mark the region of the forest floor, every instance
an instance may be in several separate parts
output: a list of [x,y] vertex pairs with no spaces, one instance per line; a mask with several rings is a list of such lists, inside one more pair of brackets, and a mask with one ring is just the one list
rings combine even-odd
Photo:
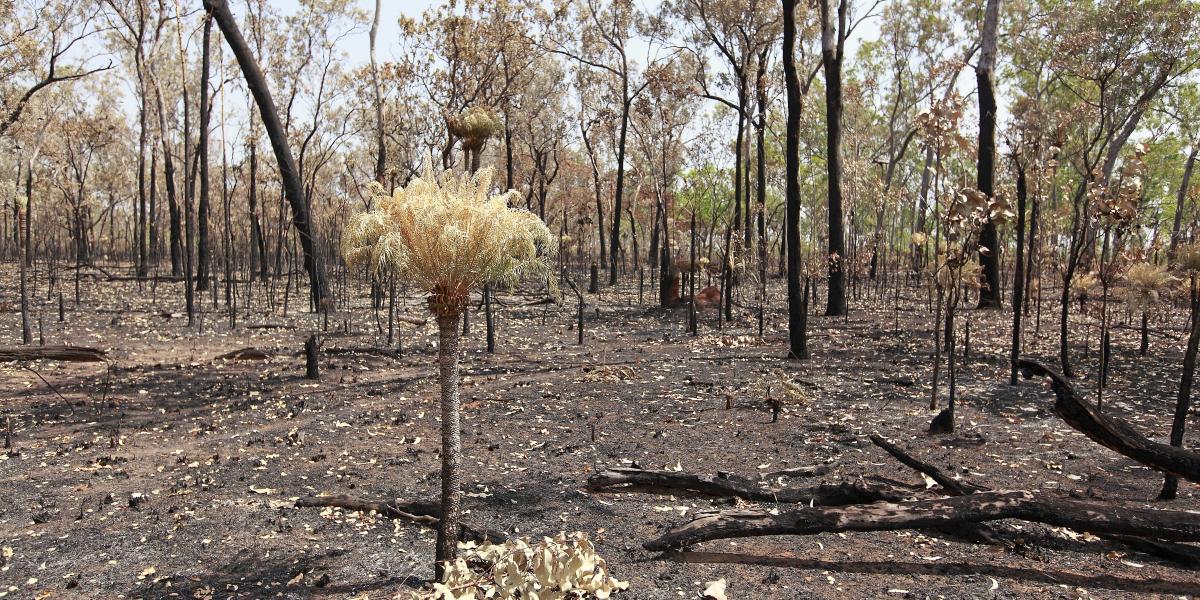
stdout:
[[[784,362],[787,324],[774,280],[775,310],[768,310],[765,340],[759,340],[750,309],[738,309],[735,322],[718,332],[712,311],[704,315],[699,338],[684,334],[685,311],[656,308],[638,304],[636,288],[588,298],[585,345],[575,345],[575,304],[526,306],[531,297],[501,294],[497,353],[484,353],[482,313],[473,313],[462,364],[467,522],[529,537],[581,530],[593,537],[612,574],[631,585],[618,599],[698,598],[707,581],[726,578],[729,598],[1082,598],[1171,597],[1200,593],[1200,573],[1077,532],[1028,523],[997,544],[972,544],[935,531],[828,534],[708,542],[693,548],[720,562],[691,562],[646,552],[640,544],[703,509],[728,505],[729,500],[639,493],[589,493],[584,482],[597,469],[623,465],[748,475],[803,465],[828,464],[830,471],[803,484],[877,475],[921,485],[922,479],[870,443],[868,434],[879,433],[940,468],[954,469],[975,483],[1001,489],[1062,490],[1117,503],[1200,511],[1200,487],[1182,482],[1178,501],[1155,502],[1162,476],[1086,439],[1052,414],[1053,395],[1042,379],[1007,385],[1010,311],[961,311],[959,324],[970,323],[971,349],[959,370],[958,432],[928,436],[933,320],[922,288],[905,287],[896,311],[892,297],[852,299],[849,318],[810,317],[811,361]],[[230,331],[224,312],[205,303],[200,327],[186,327],[180,284],[86,281],[79,308],[67,296],[65,322],[57,322],[57,302],[44,304],[43,333],[47,344],[67,343],[105,349],[111,366],[101,363],[0,363],[0,410],[11,417],[15,452],[0,456],[0,596],[19,598],[389,598],[431,577],[434,531],[418,524],[336,509],[294,508],[297,497],[339,492],[370,500],[434,500],[439,490],[435,325],[399,325],[403,356],[362,352],[385,344],[365,299],[357,299],[349,334],[335,313],[322,340],[321,381],[304,380],[302,343],[319,321],[293,304],[290,317],[257,308]],[[1169,426],[1182,357],[1184,314],[1166,308],[1154,316],[1150,356],[1137,356],[1137,331],[1117,328],[1105,410],[1163,441]],[[761,388],[781,368],[809,393],[773,423]],[[1073,320],[1080,389],[1094,392],[1095,318]],[[1056,365],[1055,303],[1047,296],[1038,336],[1030,325],[1026,353]],[[20,343],[11,264],[0,278],[0,347]],[[272,355],[263,361],[221,359],[221,355],[250,345]],[[420,316],[420,299],[409,298],[404,314]]]

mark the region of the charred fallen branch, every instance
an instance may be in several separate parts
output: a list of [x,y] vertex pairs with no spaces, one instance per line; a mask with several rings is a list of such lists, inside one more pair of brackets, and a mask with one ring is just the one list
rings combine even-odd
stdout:
[[[1100,538],[1124,545],[1134,550],[1193,567],[1200,566],[1200,548],[1188,545],[1127,535],[1113,534],[1101,534]],[[914,457],[876,435],[872,435],[871,440],[902,463],[923,473],[941,484],[949,495],[961,496],[992,489],[971,482],[951,479],[935,467]],[[974,533],[985,540],[994,541],[993,532],[983,530],[984,524],[962,524],[951,530],[942,531],[957,533]],[[952,484],[948,487],[943,481],[945,479]]]
[[720,497],[733,497],[760,502],[812,504],[818,506],[836,506],[883,501],[898,501],[913,497],[914,490],[901,488],[882,482],[853,481],[798,488],[762,487],[757,481],[727,473],[713,475],[627,468],[605,469],[588,478],[588,488],[592,491],[633,491],[657,493],[692,493]]
[[1048,498],[1027,491],[994,491],[947,498],[894,503],[888,502],[840,507],[815,507],[791,509],[774,514],[758,510],[732,510],[704,513],[686,524],[670,529],[660,537],[642,544],[648,550],[659,551],[685,547],[708,540],[775,535],[806,535],[854,531],[880,531],[927,528],[941,528],[966,523],[977,523],[1005,519],[1018,519],[1102,534],[1126,535],[1173,541],[1200,541],[1200,521],[1195,513],[1126,507],[1070,499]]
[[1099,444],[1158,471],[1195,482],[1200,482],[1200,453],[1150,440],[1123,422],[1100,413],[1095,406],[1085,400],[1075,387],[1062,375],[1035,361],[1022,359],[1017,364],[1027,379],[1036,375],[1048,377],[1056,398],[1054,412],[1069,425]]
[[987,489],[972,483],[957,480],[945,474],[939,469],[914,457],[896,446],[888,442],[878,435],[873,434],[869,437],[875,445],[886,451],[903,464],[917,471],[926,475],[941,486],[949,495],[964,495]]
[[[374,512],[388,518],[409,520],[433,527],[440,522],[442,511],[439,503],[433,502],[394,500],[390,502],[370,501],[339,494],[297,498],[295,506],[299,508],[308,507],[331,507],[362,512]],[[459,539],[465,541],[502,543],[506,540],[506,534],[496,530],[476,528],[464,523],[461,527]]]
[[217,357],[218,359],[229,360],[268,360],[273,356],[272,352],[267,351],[252,347],[246,347],[223,354]]
[[1096,588],[1146,594],[1171,594],[1184,596],[1195,593],[1195,582],[1190,580],[1171,580],[1154,577],[1129,577],[1096,573],[1093,569],[1085,573],[1052,569],[1047,564],[1028,567],[1001,565],[989,562],[974,562],[881,560],[877,561],[859,560],[835,560],[725,552],[686,551],[664,553],[662,559],[684,563],[723,564],[739,564],[843,573],[871,574],[906,577],[919,575],[941,577],[986,576],[1021,581],[1089,588]]
[[0,362],[42,360],[51,360],[67,362],[103,362],[107,360],[104,351],[88,347],[72,346],[57,346],[15,347],[0,348]]

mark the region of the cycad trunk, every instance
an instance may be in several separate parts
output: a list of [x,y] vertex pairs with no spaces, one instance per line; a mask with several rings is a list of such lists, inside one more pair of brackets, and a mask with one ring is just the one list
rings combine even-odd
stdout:
[[444,314],[437,317],[439,332],[439,380],[441,391],[442,453],[441,479],[442,485],[442,517],[439,523],[436,547],[435,578],[440,581],[446,565],[454,560],[459,529],[461,490],[459,469],[461,454],[461,443],[458,354],[459,338],[457,329],[459,318],[457,314]]

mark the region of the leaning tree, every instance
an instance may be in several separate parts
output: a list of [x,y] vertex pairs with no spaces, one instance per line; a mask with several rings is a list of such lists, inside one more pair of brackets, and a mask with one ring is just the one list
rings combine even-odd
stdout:
[[457,326],[471,292],[489,283],[515,283],[525,274],[549,275],[552,265],[547,253],[553,246],[549,229],[533,212],[509,207],[509,201],[521,197],[514,189],[498,195],[490,194],[493,170],[489,167],[470,174],[455,174],[452,170],[435,171],[432,157],[428,158],[425,173],[388,197],[376,182],[371,183],[375,197],[372,210],[353,216],[342,235],[342,252],[351,266],[364,266],[382,281],[389,277],[408,282],[429,294],[429,308],[436,318],[439,331],[439,381],[441,390],[442,478],[442,512],[436,544],[436,576],[440,580],[447,565],[455,560],[461,508],[461,447]]

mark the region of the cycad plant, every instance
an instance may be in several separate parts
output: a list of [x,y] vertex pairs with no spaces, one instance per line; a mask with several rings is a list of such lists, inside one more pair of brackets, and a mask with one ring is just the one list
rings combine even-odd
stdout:
[[442,476],[442,516],[438,530],[435,569],[439,580],[447,563],[454,560],[459,529],[461,485],[459,470],[461,451],[457,323],[466,305],[468,294],[488,283],[514,284],[527,274],[548,274],[552,266],[547,252],[553,247],[549,230],[533,212],[508,207],[509,200],[520,196],[514,191],[491,195],[492,169],[487,168],[470,175],[434,170],[432,158],[428,160],[424,174],[389,195],[372,181],[373,210],[353,216],[341,239],[343,255],[351,266],[364,266],[381,280],[391,275],[429,293],[428,306],[437,319],[439,334],[439,381],[441,390]]
[[478,170],[481,151],[487,140],[504,130],[504,126],[497,115],[489,108],[477,105],[467,109],[455,117],[447,118],[447,127],[451,134],[463,139],[463,148],[468,168],[472,173]]
[[1140,355],[1146,355],[1148,350],[1148,312],[1159,303],[1162,293],[1174,280],[1165,267],[1145,262],[1131,264],[1127,269],[1124,278],[1127,284],[1126,291],[1126,300],[1131,310],[1140,311],[1141,321],[1141,334]]

